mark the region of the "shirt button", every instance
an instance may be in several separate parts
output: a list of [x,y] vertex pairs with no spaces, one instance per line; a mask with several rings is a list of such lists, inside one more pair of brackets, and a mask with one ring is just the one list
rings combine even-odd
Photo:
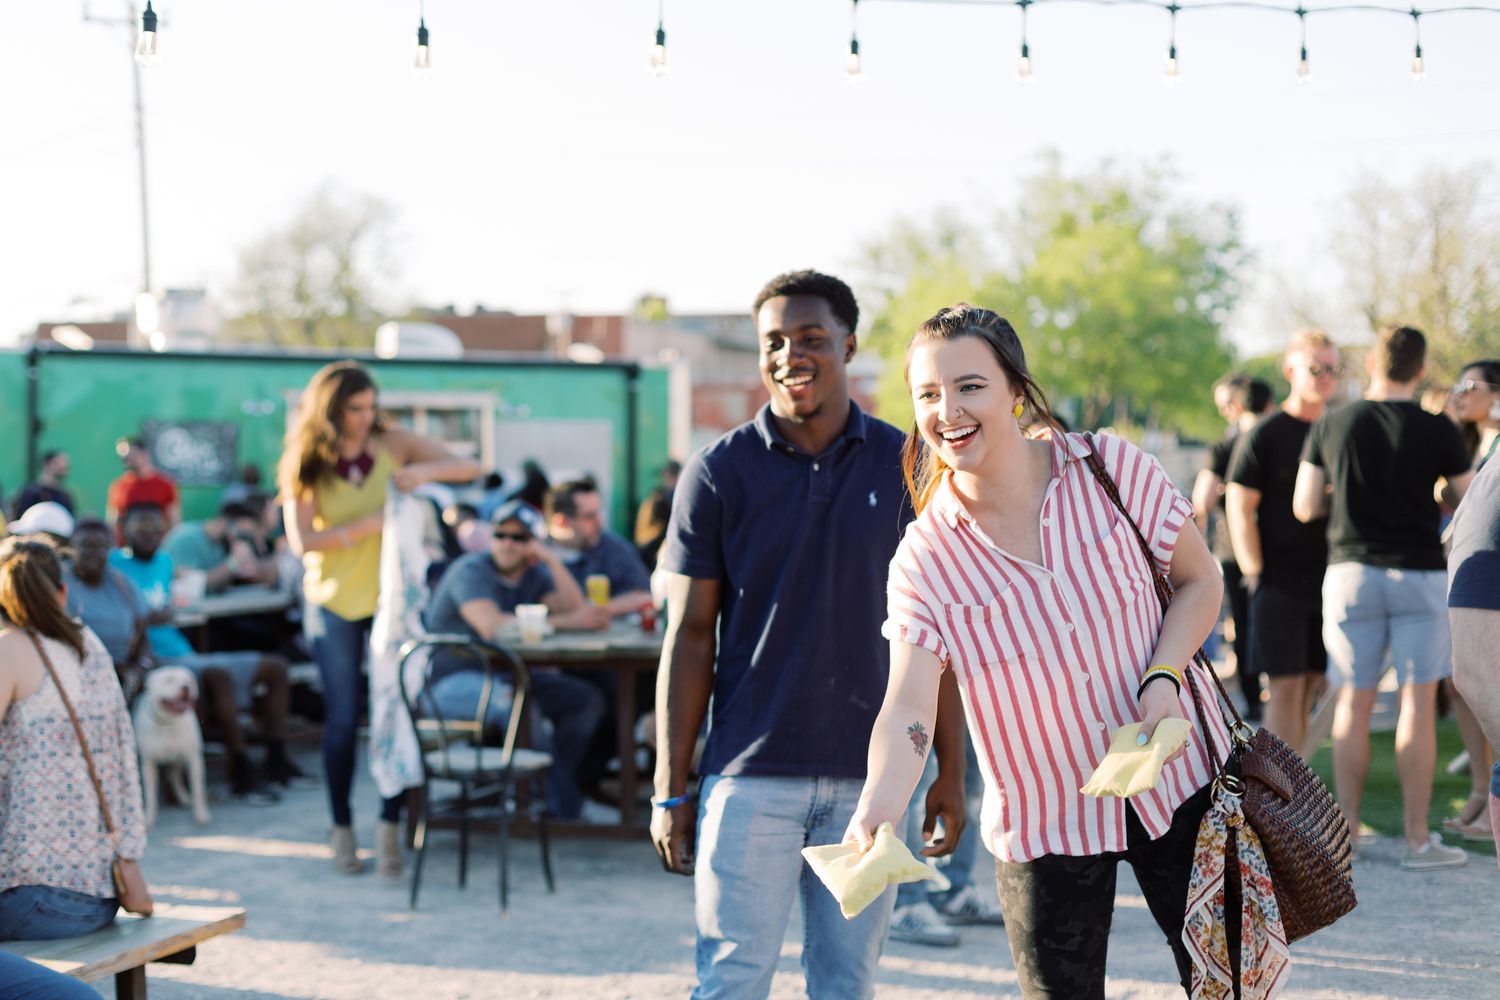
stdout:
[[1096,729],[1101,732],[1108,732],[1108,727],[1106,723],[1101,721],[1096,724]]
[[814,471],[820,471],[820,463],[815,462],[812,467]]
[[1068,621],[1065,625],[1065,631],[1071,632],[1075,630],[1074,624]]
[[1051,525],[1051,518],[1042,518],[1041,524],[1046,527]]

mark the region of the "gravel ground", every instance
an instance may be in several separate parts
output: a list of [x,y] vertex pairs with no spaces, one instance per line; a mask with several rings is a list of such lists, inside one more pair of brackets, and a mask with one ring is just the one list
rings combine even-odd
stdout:
[[[663,873],[648,844],[574,839],[554,843],[557,894],[546,894],[532,840],[512,843],[512,913],[500,916],[493,842],[475,839],[467,890],[456,888],[456,834],[438,833],[431,842],[419,911],[408,910],[405,883],[370,876],[336,876],[328,860],[324,791],[313,782],[271,808],[216,802],[212,826],[195,828],[183,808],[164,808],[144,866],[160,900],[241,905],[249,912],[246,929],[202,945],[196,966],[150,966],[151,994],[157,1000],[286,1000],[293,998],[546,998],[604,1000],[685,996],[693,985],[691,883]],[[1341,923],[1295,946],[1289,998],[1500,997],[1500,964],[1493,930],[1500,922],[1500,871],[1486,858],[1461,869],[1416,875],[1398,869],[1400,844],[1389,840],[1367,848],[1356,870],[1362,905]],[[890,942],[880,962],[878,997],[928,1000],[1019,995],[1002,929],[965,928],[961,947],[947,950]],[[1111,998],[1181,997],[1167,948],[1126,868],[1122,868],[1109,964]],[[805,996],[799,969],[800,929],[794,912],[771,995],[779,1000]],[[355,794],[367,822],[360,834],[363,844],[372,840],[374,791],[365,779]],[[979,884],[992,891],[992,869],[981,851]],[[307,753],[302,764],[316,771],[315,754]]]

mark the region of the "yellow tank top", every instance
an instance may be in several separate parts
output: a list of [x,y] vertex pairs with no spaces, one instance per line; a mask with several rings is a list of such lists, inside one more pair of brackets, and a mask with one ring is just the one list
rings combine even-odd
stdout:
[[[351,621],[370,617],[375,613],[378,588],[381,545],[381,533],[362,538],[351,546],[304,553],[304,592],[309,601]],[[313,489],[315,508],[312,526],[315,531],[323,531],[353,522],[384,509],[389,479],[398,466],[388,451],[377,445],[371,472],[359,486],[334,474],[324,476]]]

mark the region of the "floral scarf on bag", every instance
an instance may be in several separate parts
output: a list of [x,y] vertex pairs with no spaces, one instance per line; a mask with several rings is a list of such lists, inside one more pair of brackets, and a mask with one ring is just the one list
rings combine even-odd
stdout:
[[1182,939],[1193,961],[1191,996],[1194,1000],[1216,1000],[1235,996],[1225,922],[1226,849],[1231,834],[1235,839],[1241,899],[1240,969],[1239,994],[1242,1000],[1270,1000],[1282,989],[1290,964],[1290,955],[1268,864],[1259,840],[1242,813],[1239,797],[1216,790],[1213,804],[1204,815],[1198,835]]

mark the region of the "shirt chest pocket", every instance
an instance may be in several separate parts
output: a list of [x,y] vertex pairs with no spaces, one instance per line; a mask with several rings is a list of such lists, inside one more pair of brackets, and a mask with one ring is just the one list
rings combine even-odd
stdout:
[[1154,586],[1139,540],[1130,524],[1122,517],[1117,517],[1111,530],[1086,548],[1086,557],[1090,563],[1091,574],[1082,574],[1084,582],[1093,584],[1078,599],[1085,613],[1111,617],[1135,603],[1143,589],[1148,590]]
[[1008,588],[986,605],[949,605],[944,609],[951,653],[963,671],[970,673],[999,666],[1014,667],[1035,659],[1038,642],[1038,622],[1029,619],[1014,588]]

